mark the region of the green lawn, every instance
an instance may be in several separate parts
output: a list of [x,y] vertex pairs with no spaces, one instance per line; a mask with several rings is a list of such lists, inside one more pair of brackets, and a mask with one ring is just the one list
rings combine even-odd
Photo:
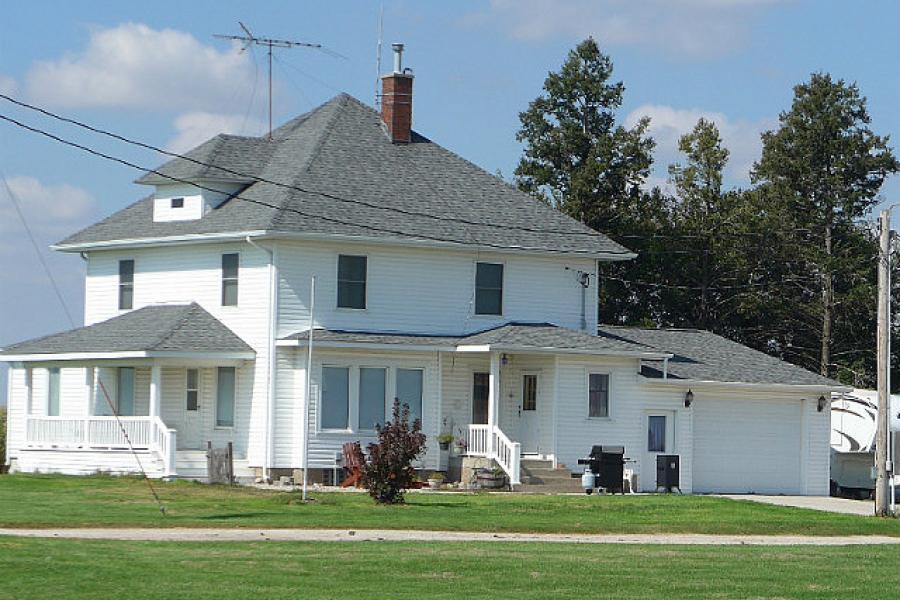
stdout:
[[139,526],[144,527],[190,526],[210,527],[371,528],[528,532],[641,533],[676,532],[734,534],[797,534],[820,535],[875,534],[900,536],[900,521],[842,515],[701,496],[551,496],[484,494],[409,494],[406,506],[377,506],[366,494],[314,493],[314,503],[302,504],[298,493],[264,491],[239,487],[210,486],[188,482],[154,483],[167,509],[167,516],[160,515],[144,481],[136,478],[9,475],[0,478],[0,526],[15,527]]
[[273,543],[115,542],[0,538],[0,598],[102,599],[107,598],[227,599],[234,598],[418,598],[513,597],[519,599],[571,597],[684,598],[841,598],[890,597],[900,585],[900,547],[747,547],[623,546],[566,544],[414,543],[380,542],[340,543]]

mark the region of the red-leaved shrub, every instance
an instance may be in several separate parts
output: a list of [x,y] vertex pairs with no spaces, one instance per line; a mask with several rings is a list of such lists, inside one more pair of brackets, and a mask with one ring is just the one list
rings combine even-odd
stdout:
[[421,431],[421,423],[418,418],[409,424],[409,407],[395,399],[392,411],[392,419],[382,426],[377,427],[379,443],[370,443],[367,448],[368,458],[363,469],[363,482],[370,494],[377,502],[385,504],[395,504],[404,503],[404,491],[411,487],[415,479],[415,471],[411,464],[425,449],[426,437]]

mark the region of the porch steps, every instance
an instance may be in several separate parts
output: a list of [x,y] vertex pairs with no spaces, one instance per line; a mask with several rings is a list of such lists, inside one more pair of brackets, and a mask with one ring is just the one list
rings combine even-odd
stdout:
[[178,478],[190,479],[203,481],[207,481],[207,459],[205,450],[178,450],[176,454],[176,472]]
[[572,478],[569,470],[564,467],[554,468],[551,461],[542,460],[522,459],[521,464],[521,485],[516,487],[516,491],[532,493],[577,493],[582,491],[580,479]]

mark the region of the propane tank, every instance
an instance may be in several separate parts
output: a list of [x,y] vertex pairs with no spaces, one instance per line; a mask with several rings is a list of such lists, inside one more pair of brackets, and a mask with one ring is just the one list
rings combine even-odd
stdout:
[[586,467],[581,477],[581,483],[582,487],[585,491],[585,493],[589,495],[593,493],[595,486],[595,476],[588,466]]

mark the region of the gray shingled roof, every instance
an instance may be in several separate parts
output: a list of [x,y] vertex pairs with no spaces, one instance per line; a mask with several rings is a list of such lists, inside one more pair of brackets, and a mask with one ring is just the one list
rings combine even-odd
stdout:
[[126,352],[196,352],[219,353],[253,353],[253,349],[227,327],[196,303],[185,305],[163,305],[147,306],[95,324],[10,345],[0,350],[0,358],[4,355]]
[[[599,336],[640,344],[673,354],[668,363],[668,377],[691,380],[771,384],[843,386],[835,381],[707,331],[691,329],[655,329],[599,325]],[[645,361],[641,372],[646,377],[661,378],[663,374],[663,362]]]
[[[489,345],[496,348],[543,350],[551,350],[605,354],[639,353],[658,356],[665,353],[638,343],[596,336],[575,330],[544,323],[510,323],[473,334],[462,336],[446,336],[317,329],[314,334],[314,342],[319,343],[325,342],[355,344],[370,344],[408,346],[413,345],[440,348]],[[288,340],[306,341],[308,337],[307,330],[282,338]]]
[[[92,243],[209,233],[227,233],[264,230],[273,235],[297,233],[429,242],[433,238],[454,244],[626,258],[633,256],[627,249],[524,193],[415,132],[409,144],[391,144],[378,112],[343,93],[318,108],[283,125],[273,133],[273,139],[218,136],[188,153],[198,160],[225,163],[221,166],[315,192],[310,193],[262,182],[250,183],[240,196],[275,206],[271,208],[232,198],[197,221],[152,222],[152,198],[146,198],[59,242],[61,248],[75,249]],[[177,158],[161,167],[162,172],[185,179],[236,178]],[[160,177],[148,174],[137,181],[156,184]],[[466,220],[474,225],[438,219],[434,216]],[[372,207],[320,195],[363,201]]]
[[277,146],[265,138],[249,137],[220,134],[184,154],[195,162],[179,158],[173,159],[156,169],[159,174],[149,172],[137,179],[136,183],[149,185],[172,184],[174,179],[199,180],[210,181],[219,180],[249,183],[261,175],[261,171],[271,157],[272,152]]

